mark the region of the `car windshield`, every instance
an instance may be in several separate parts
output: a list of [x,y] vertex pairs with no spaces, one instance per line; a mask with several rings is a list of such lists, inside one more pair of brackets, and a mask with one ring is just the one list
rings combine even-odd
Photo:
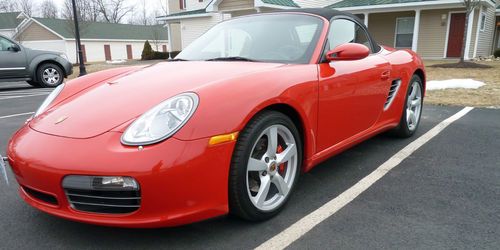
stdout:
[[176,58],[178,60],[189,60],[200,61],[204,60],[217,61],[247,61],[274,62],[292,64],[305,64],[309,62],[316,46],[322,29],[323,23],[322,19],[313,16],[298,14],[269,14],[267,15],[257,15],[232,19],[221,23],[212,28],[182,51]]

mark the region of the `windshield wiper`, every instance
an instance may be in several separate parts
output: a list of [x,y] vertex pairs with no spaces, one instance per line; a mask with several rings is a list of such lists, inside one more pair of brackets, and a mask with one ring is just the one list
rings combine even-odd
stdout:
[[207,61],[240,61],[255,62],[259,62],[256,60],[250,59],[245,57],[235,56],[231,57],[222,57],[214,58],[206,60]]

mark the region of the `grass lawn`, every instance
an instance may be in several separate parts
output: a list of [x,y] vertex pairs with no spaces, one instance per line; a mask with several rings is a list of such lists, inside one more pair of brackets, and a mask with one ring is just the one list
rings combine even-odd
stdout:
[[[488,62],[480,62],[494,67],[490,69],[459,69],[439,68],[427,67],[436,64],[449,63],[452,61],[436,60],[428,60],[424,62],[426,63],[427,80],[472,79],[485,82],[486,85],[478,89],[452,89],[428,91],[425,102],[430,104],[445,105],[471,106],[478,107],[493,107],[500,108],[500,61]],[[97,63],[91,64],[86,66],[87,72],[90,73],[112,68],[134,65],[152,64],[165,60],[147,61],[132,60],[122,64],[115,64]],[[80,71],[77,65],[74,69],[74,74],[69,77],[69,79],[75,78]]]
[[478,89],[452,89],[428,91],[426,94],[426,98],[425,102],[429,104],[448,105],[470,106],[477,107],[493,107],[500,108],[500,61],[486,62],[479,62],[479,63],[493,66],[493,68],[487,69],[460,69],[438,68],[428,67],[431,65],[445,63],[450,63],[450,61],[436,60],[428,60],[424,62],[426,64],[427,80],[469,79],[472,79],[486,83],[486,85]]

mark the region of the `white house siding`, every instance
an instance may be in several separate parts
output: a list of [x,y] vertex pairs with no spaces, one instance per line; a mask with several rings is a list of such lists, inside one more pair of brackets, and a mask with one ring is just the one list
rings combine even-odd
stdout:
[[[140,59],[144,45],[145,41],[96,41],[82,40],[82,44],[85,45],[85,49],[87,62],[100,62],[105,61],[105,54],[104,45],[110,45],[111,56],[112,60],[127,59],[127,52],[126,45],[132,45],[132,51],[133,59]],[[76,63],[76,48],[75,41],[71,40],[66,41],[66,52],[68,57],[72,63]],[[159,51],[162,51],[162,46],[168,44],[165,42],[163,43],[159,43]],[[153,42],[152,45],[153,49],[156,50],[156,46]]]
[[218,7],[219,11],[238,10],[245,9],[249,9],[254,7],[254,1],[252,0],[223,0],[219,5]]
[[188,19],[181,20],[181,31],[182,47],[183,49],[213,26],[218,23],[222,21],[227,15],[215,13],[211,15],[213,16]]
[[[206,7],[211,1],[212,0],[204,0],[200,2],[201,1],[195,0],[187,0],[186,3],[186,10],[193,10],[202,9]],[[170,0],[173,1],[179,1],[177,0]]]
[[53,52],[67,53],[66,48],[66,44],[64,40],[46,40],[42,41],[22,41],[21,44],[26,47],[32,49],[38,50],[55,51]]
[[[488,7],[487,9],[483,8],[483,13],[487,14],[486,15],[485,27],[484,31],[479,31],[478,41],[477,46],[476,53],[476,57],[479,56],[487,56],[491,54],[491,49],[493,45],[494,34],[496,21],[495,11],[495,7]],[[481,20],[479,15],[479,20]]]

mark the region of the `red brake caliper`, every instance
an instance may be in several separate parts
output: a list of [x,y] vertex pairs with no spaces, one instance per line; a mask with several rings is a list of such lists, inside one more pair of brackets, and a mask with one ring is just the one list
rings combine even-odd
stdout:
[[[285,170],[285,163],[283,163],[279,165],[279,172],[282,176],[284,174]],[[277,152],[278,154],[283,152],[284,150],[282,146],[280,145],[278,145]]]

